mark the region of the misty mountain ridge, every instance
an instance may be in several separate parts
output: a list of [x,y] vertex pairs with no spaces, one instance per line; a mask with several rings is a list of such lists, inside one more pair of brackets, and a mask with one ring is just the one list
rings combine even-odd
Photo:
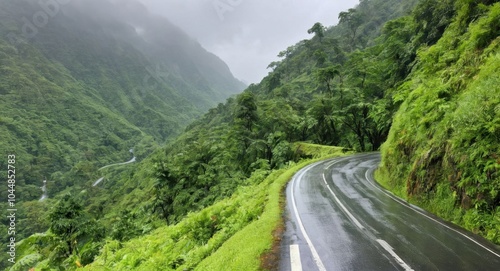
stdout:
[[[189,82],[202,90],[211,94],[204,98],[211,100],[213,96],[218,102],[221,97],[225,98],[227,93],[234,94],[240,91],[245,87],[242,83],[234,79],[227,65],[215,55],[206,51],[200,44],[186,34],[179,28],[163,17],[151,14],[144,5],[134,0],[118,1],[90,1],[76,0],[70,1],[66,4],[58,4],[53,0],[46,3],[56,3],[46,6],[36,4],[32,6],[33,12],[24,12],[33,16],[22,16],[22,30],[29,32],[20,36],[29,36],[33,42],[44,47],[49,44],[42,44],[44,37],[49,37],[44,25],[37,24],[42,16],[37,16],[41,11],[50,16],[47,24],[48,28],[66,25],[60,32],[72,31],[73,39],[78,34],[82,38],[89,35],[95,35],[104,47],[113,42],[121,44],[131,46],[145,56],[150,65],[146,69],[156,79],[162,78],[171,80],[178,84]],[[180,93],[189,98],[195,98],[201,103],[202,98]],[[61,35],[50,37],[56,39],[52,42],[61,41]],[[36,33],[33,38],[31,32]]]
[[97,176],[96,169],[109,163],[129,159],[128,149],[135,147],[139,159],[162,143],[179,133],[187,124],[207,110],[242,90],[245,86],[232,75],[227,65],[215,55],[206,51],[201,45],[163,17],[151,14],[143,5],[136,1],[58,0],[41,1],[29,0],[8,0],[0,2],[0,87],[1,104],[4,112],[0,119],[0,134],[4,140],[0,144],[0,149],[17,153],[22,164],[30,167],[18,176],[20,186],[24,186],[25,200],[38,198],[38,182],[45,176],[49,179],[48,190],[52,195],[68,186],[92,180]]

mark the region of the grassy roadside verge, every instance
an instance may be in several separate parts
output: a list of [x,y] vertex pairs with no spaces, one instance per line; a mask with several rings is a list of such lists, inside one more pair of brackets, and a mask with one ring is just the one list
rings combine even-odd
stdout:
[[195,270],[266,270],[273,267],[278,259],[278,248],[282,232],[284,229],[283,213],[285,198],[284,190],[287,184],[296,172],[308,165],[325,159],[345,155],[342,148],[323,146],[310,144],[298,143],[295,147],[308,155],[314,155],[316,158],[303,161],[285,170],[280,171],[277,176],[273,176],[268,179],[267,201],[264,210],[259,219],[251,223],[238,232],[222,245],[217,251],[200,263]]
[[92,264],[85,266],[83,270],[200,270],[208,271],[233,270],[263,270],[270,268],[269,263],[277,261],[276,256],[279,252],[275,250],[279,245],[281,235],[279,230],[284,228],[282,219],[284,196],[283,190],[288,182],[297,171],[310,164],[326,158],[345,155],[342,148],[326,147],[301,143],[296,145],[297,149],[307,150],[308,157],[312,157],[315,152],[319,152],[318,147],[324,156],[306,160],[272,172],[258,170],[246,181],[246,185],[239,188],[232,197],[221,201],[198,212],[190,213],[186,218],[176,225],[166,226],[160,228],[147,235],[139,237],[123,243],[109,239]]

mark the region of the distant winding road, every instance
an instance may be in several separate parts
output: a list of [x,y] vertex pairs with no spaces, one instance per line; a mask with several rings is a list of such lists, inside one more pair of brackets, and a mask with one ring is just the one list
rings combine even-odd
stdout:
[[[98,171],[102,170],[106,168],[122,165],[125,165],[130,164],[136,162],[136,158],[134,155],[133,158],[130,160],[126,162],[121,163],[117,163],[104,166],[98,169]],[[104,179],[104,177],[101,177],[101,178],[95,181],[92,186],[94,187],[100,184]],[[133,156],[134,152],[133,149],[130,149],[129,151]]]
[[452,271],[463,270],[500,270],[500,252],[499,248],[481,238],[443,221],[428,213],[395,197],[380,187],[373,179],[372,175],[380,160],[380,154],[373,153],[332,159],[311,165],[298,172],[287,187],[287,207],[289,215],[286,232],[282,240],[280,270],[298,271],[303,270],[446,270]]

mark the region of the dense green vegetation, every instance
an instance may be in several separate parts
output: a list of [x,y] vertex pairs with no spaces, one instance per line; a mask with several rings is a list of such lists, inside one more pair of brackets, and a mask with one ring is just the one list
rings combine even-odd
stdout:
[[[389,130],[391,113],[385,110],[393,105],[386,97],[386,90],[396,84],[382,80],[393,62],[378,64],[383,55],[383,46],[367,47],[378,43],[374,40],[381,31],[384,22],[406,13],[414,1],[363,1],[358,8],[342,16],[342,23],[337,27],[326,29],[319,23],[314,25],[309,32],[315,36],[280,53],[283,60],[269,65],[273,70],[260,84],[252,85],[243,93],[208,111],[206,115],[190,125],[179,138],[151,155],[140,164],[129,168],[112,170],[103,186],[70,189],[72,196],[57,197],[58,203],[49,208],[41,202],[37,208],[45,208],[49,214],[43,223],[52,227],[46,234],[31,236],[22,247],[23,261],[18,268],[30,265],[54,268],[76,268],[75,262],[86,266],[98,255],[108,254],[107,249],[117,250],[129,240],[133,243],[157,238],[145,235],[159,233],[158,228],[167,223],[170,229],[184,229],[191,216],[205,219],[197,227],[205,229],[199,235],[191,236],[182,254],[195,253],[197,261],[178,259],[174,252],[168,266],[183,269],[185,264],[193,266],[206,257],[225,240],[255,218],[231,218],[233,213],[217,214],[230,230],[219,235],[205,208],[216,208],[235,201],[230,199],[239,188],[258,184],[269,174],[302,159],[316,157],[309,150],[328,153],[330,150],[314,145],[294,145],[298,141],[308,141],[319,144],[338,145],[344,150],[374,150],[380,146]],[[81,230],[64,229],[55,232],[56,214],[64,213],[64,207],[70,205],[69,198],[75,198],[85,207],[68,219],[67,226],[81,219],[90,226]],[[118,264],[123,268],[129,265],[139,265],[153,255],[119,263],[119,257],[108,264]],[[242,211],[250,214],[261,213],[261,209],[246,204]],[[257,254],[268,248],[269,242],[254,248]],[[203,246],[210,243],[212,235],[221,237],[213,246]],[[125,250],[115,255],[130,254]],[[104,243],[115,244],[101,248]],[[106,255],[101,264],[107,264]],[[265,227],[271,229],[275,223]],[[209,265],[218,264],[208,261]],[[357,16],[355,22],[351,18]]]
[[[283,188],[294,173],[307,164],[328,157],[345,155],[341,148],[323,147],[325,155],[299,164],[291,164],[282,169],[273,171],[265,170],[256,171],[229,197],[196,213],[191,213],[175,225],[160,227],[147,235],[124,242],[108,239],[101,250],[101,254],[85,270],[182,270],[187,269],[208,270],[257,270],[260,265],[260,256],[270,248],[274,239],[273,231],[280,222],[280,205],[283,195]],[[26,255],[12,270],[23,270],[39,261],[37,268],[43,269],[55,265],[58,253],[51,253],[60,249],[60,242],[53,242],[60,236],[59,231],[40,235],[36,235],[22,241],[19,245]],[[58,265],[67,270],[89,263],[84,252],[88,248],[82,247],[80,253],[73,253],[69,258],[61,257]],[[71,218],[72,223],[57,222],[56,227],[62,224],[69,225],[62,228],[66,230],[77,222],[87,226],[87,229],[92,229],[92,223],[77,221],[85,218]],[[307,144],[297,144],[295,148],[300,149],[304,155],[317,155],[307,152],[318,148]],[[241,252],[241,246],[246,247],[245,257],[237,257],[236,262],[232,254]],[[76,204],[69,197],[61,200],[60,204]],[[60,206],[56,208],[73,210],[78,213],[79,208],[66,208],[70,206]],[[128,227],[125,231],[131,231]]]
[[[48,11],[36,0],[7,0],[0,3],[0,105],[2,109],[0,119],[0,152],[4,158],[12,154],[16,155],[16,173],[17,221],[19,226],[15,237],[20,240],[34,233],[44,232],[50,227],[49,212],[63,194],[71,193],[77,196],[81,191],[92,193],[100,188],[92,188],[93,182],[103,176],[107,185],[117,182],[135,165],[98,170],[101,166],[131,160],[130,148],[139,162],[167,141],[178,135],[186,125],[211,107],[242,90],[244,85],[233,77],[225,63],[207,51],[168,21],[151,15],[142,6],[131,4],[124,6],[105,1],[79,1],[53,6]],[[106,207],[112,206],[113,200],[102,204],[98,196],[91,204],[81,202],[92,219],[98,219]],[[3,245],[7,237],[6,209],[7,185],[0,187],[2,215],[0,230]],[[38,202],[42,194],[41,185],[46,178],[49,201]],[[0,164],[2,174],[6,177],[7,159],[1,159]],[[1,262],[6,265],[6,246],[2,245]],[[40,21],[42,12],[47,17],[47,21]],[[158,35],[166,38],[154,39]]]
[[[483,236],[500,245],[500,161],[498,155],[500,135],[500,76],[500,55],[499,51],[500,37],[500,4],[495,1],[449,1],[449,3],[433,3],[439,6],[433,10],[446,10],[450,17],[445,20],[448,26],[442,37],[435,45],[420,47],[414,70],[401,87],[396,91],[395,98],[403,103],[394,119],[394,123],[388,140],[382,149],[383,160],[379,175],[386,185],[400,194],[422,205],[441,216]],[[417,28],[414,20],[406,19],[405,28]],[[423,20],[430,21],[434,15],[420,13]]]
[[[26,0],[22,1],[2,1],[0,10],[2,17],[0,33],[3,38],[0,42],[2,66],[0,87],[2,114],[0,121],[2,139],[0,147],[2,153],[15,152],[25,169],[18,176],[19,184],[23,189],[21,197],[27,201],[41,196],[34,186],[40,186],[43,178],[49,179],[49,192],[52,196],[63,189],[96,177],[92,175],[100,166],[129,159],[128,149],[135,147],[136,155],[141,159],[163,142],[175,135],[196,116],[243,88],[241,84],[233,78],[224,63],[206,51],[167,21],[154,18],[145,10],[135,7],[124,6],[119,7],[106,1],[85,2],[75,1],[70,5],[60,5],[60,11],[44,25],[31,21],[41,8],[37,1]],[[169,33],[171,40],[150,40],[151,33]],[[164,54],[165,44],[169,44],[168,54]],[[139,34],[135,28],[142,28],[145,33]]]
[[[273,229],[279,225],[279,196],[282,187],[304,159],[311,159],[353,151],[368,151],[382,148],[383,161],[378,177],[389,189],[495,242],[500,243],[498,156],[498,118],[500,5],[496,1],[480,0],[440,1],[362,0],[358,7],[339,14],[340,25],[328,28],[317,22],[309,29],[311,39],[302,41],[279,53],[281,60],[270,64],[271,73],[260,83],[249,86],[243,93],[220,104],[189,125],[177,139],[158,149],[137,165],[113,168],[102,172],[107,179],[100,187],[82,186],[68,189],[51,201],[26,205],[26,216],[40,221],[45,227],[34,227],[32,232],[50,231],[33,235],[19,243],[20,261],[13,270],[22,270],[27,267],[73,269],[81,265],[90,270],[152,270],[220,270],[230,266],[236,270],[253,270],[270,267],[260,262],[272,247]],[[242,253],[241,242],[252,244],[238,260],[228,262],[237,253]],[[120,116],[133,127],[139,127],[133,121],[107,107],[110,112]],[[146,138],[150,143],[155,135],[141,128]],[[37,210],[44,210],[46,217],[32,215]],[[85,227],[75,229],[75,223],[82,223]],[[323,145],[337,145],[334,149]]]

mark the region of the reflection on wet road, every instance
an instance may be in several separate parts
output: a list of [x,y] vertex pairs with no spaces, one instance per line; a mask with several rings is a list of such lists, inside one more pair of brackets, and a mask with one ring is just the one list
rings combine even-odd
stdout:
[[311,165],[298,172],[287,188],[287,206],[289,218],[287,229],[282,241],[282,258],[279,270],[433,270],[500,270],[500,250],[495,246],[472,234],[440,220],[420,209],[410,205],[379,187],[373,179],[372,175],[380,160],[380,154],[373,153],[332,159]]

